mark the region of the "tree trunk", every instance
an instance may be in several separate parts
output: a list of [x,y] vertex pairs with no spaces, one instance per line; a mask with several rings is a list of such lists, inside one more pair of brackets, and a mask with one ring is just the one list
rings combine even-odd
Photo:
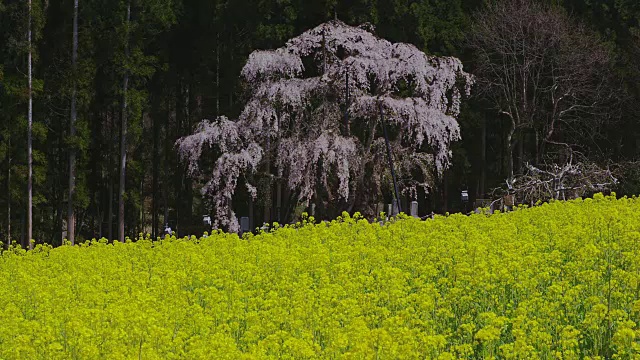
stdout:
[[[57,205],[55,211],[55,224],[58,229],[63,229],[63,223],[65,207],[64,206],[62,196],[58,196],[56,200],[58,200]],[[60,240],[59,244],[62,244],[64,239],[64,233],[62,232],[58,234],[62,236],[59,238],[53,234],[52,239]],[[56,181],[55,187],[62,186],[62,184],[60,184]],[[65,189],[61,189],[61,193],[63,193]]]
[[254,229],[254,201],[252,197],[250,195],[249,198],[249,231],[253,231]]
[[[127,154],[126,149],[127,127],[127,95],[129,76],[128,69],[125,69],[123,84],[123,94],[121,112],[122,121],[121,124],[120,151],[120,169],[119,192],[119,241],[124,243],[125,239],[125,207],[124,200],[125,190],[126,170]],[[129,29],[129,24],[131,16],[131,1],[129,0],[127,7],[126,29],[125,46],[125,56],[127,62],[129,55],[128,35]]]
[[524,147],[525,135],[524,131],[521,131],[518,137],[518,163],[517,170],[520,172],[524,166]]
[[[11,188],[11,166],[12,160],[9,154],[8,164],[7,185],[7,195],[8,193],[7,202],[8,209],[7,214],[7,249],[11,244]],[[9,152],[11,148],[10,140],[9,140],[7,146]]]
[[26,211],[22,211],[20,215],[20,242],[23,248],[27,247],[26,246],[26,236],[25,232],[26,228]]
[[152,170],[153,174],[152,185],[152,239],[157,239],[158,235],[158,195],[157,197],[158,189],[158,168],[159,157],[158,155],[159,127],[156,120],[154,118],[153,123],[153,151]]
[[[165,175],[163,178],[163,208],[164,206],[163,213],[164,227],[168,226],[169,222],[169,196],[168,181],[167,181],[169,174],[167,170],[165,165],[164,173]],[[164,234],[164,229],[163,232]]]
[[97,233],[97,239],[102,239],[102,213],[99,204],[99,196],[101,189],[97,191],[99,192],[95,192],[92,200],[93,202],[93,208],[95,209],[93,212],[93,230],[94,234]]
[[[173,139],[179,139],[184,132],[183,130],[186,119],[187,113],[186,109],[188,102],[186,99],[187,93],[185,76],[181,76],[176,85],[175,112],[175,117],[176,125]],[[173,208],[174,214],[172,217],[173,223],[172,230],[178,234],[178,228],[180,221],[179,217],[181,213],[180,209],[182,205],[182,197],[178,195],[183,193],[183,175],[181,170],[182,165],[178,162],[175,166],[175,169],[180,169],[179,171],[173,171],[171,175],[173,179],[172,187],[174,196],[173,200]],[[169,143],[166,148],[167,153],[172,153]]]
[[77,67],[78,37],[78,4],[79,0],[74,0],[73,36],[72,55],[73,86],[72,91],[71,105],[70,126],[69,133],[74,145],[71,146],[69,154],[69,189],[68,200],[67,227],[68,239],[73,246],[75,243],[75,222],[74,199],[76,183],[76,155],[75,142],[74,138],[76,134],[76,127],[77,111],[76,107],[77,99],[76,89]]
[[282,214],[281,216],[282,208],[282,183],[281,181],[277,181],[276,190],[276,219],[278,223],[282,223]]
[[217,35],[216,52],[216,117],[220,116],[220,35],[218,31]]
[[514,166],[513,151],[514,149],[513,136],[516,130],[512,127],[508,133],[505,145],[506,145],[506,152],[507,170],[508,180],[511,181],[514,176]]
[[141,174],[140,185],[140,207],[139,220],[140,222],[139,233],[143,234],[143,238],[144,237],[145,231],[145,207],[144,186],[145,172],[143,167],[143,170]]
[[[184,206],[182,213],[182,226],[189,228],[193,225],[193,186],[192,177],[186,176],[187,172],[187,167],[183,165],[182,180],[184,188],[183,193],[185,197]],[[187,132],[191,134],[194,116],[201,120],[201,114],[198,108],[197,93],[191,88],[195,88],[193,78],[191,78],[188,87],[188,98],[187,96],[188,103],[186,108],[187,112],[186,120],[187,124]],[[185,234],[189,236],[193,234]]]
[[33,200],[32,187],[33,168],[32,147],[32,117],[33,113],[32,84],[32,32],[31,28],[32,16],[32,4],[31,0],[28,0],[28,94],[29,98],[28,103],[28,128],[27,141],[28,173],[27,186],[28,190],[27,211],[27,233],[26,240],[28,243],[29,249],[33,249],[33,245],[31,241],[33,236],[33,221],[32,204]]
[[540,144],[541,146],[540,139],[540,134],[538,130],[536,130],[535,135],[536,146],[535,159],[535,165],[538,166],[539,166],[541,161],[540,154]]
[[[234,103],[234,99],[233,97],[234,93],[234,89],[233,85],[231,85],[229,91],[229,108],[228,112],[231,113],[233,109]],[[233,49],[230,49],[230,63],[233,64],[234,62],[234,56]],[[233,35],[231,35],[230,42],[230,44],[233,44]]]
[[107,196],[108,201],[107,218],[107,234],[109,242],[114,240],[113,233],[113,215],[114,183],[114,178],[112,174],[115,167],[113,155],[116,146],[114,141],[115,127],[115,121],[112,111],[108,111],[107,115],[109,120],[109,144],[108,148],[109,150],[107,155],[109,160],[107,174],[109,180],[108,192]]
[[[113,177],[110,177],[109,181],[108,198],[108,207],[107,222],[107,226],[108,240],[110,241],[114,240],[113,235],[113,202],[114,182]],[[110,163],[111,166],[111,160]],[[112,168],[112,166],[109,167]]]
[[[170,159],[171,149],[169,143],[169,130],[172,116],[172,112],[178,108],[171,109],[171,105],[169,105],[167,113],[168,115],[166,120],[165,131],[165,135],[163,151],[164,162],[163,163],[162,191],[163,203],[163,215],[162,234],[164,234],[164,228],[168,225],[169,221],[169,184],[170,174],[168,168],[169,163],[170,165]],[[174,102],[168,102],[166,103],[170,104],[174,104]],[[177,117],[177,110],[176,115]]]
[[264,217],[263,223],[270,223],[271,221],[272,194],[271,181],[271,167],[270,160],[271,162],[270,153],[271,152],[270,145],[271,141],[270,134],[267,134],[267,139],[265,155],[266,163],[266,172],[267,182],[265,194]]
[[448,181],[449,179],[447,170],[443,170],[443,201],[442,208],[444,213],[448,212],[449,208],[448,209],[449,187]]
[[486,159],[487,137],[487,130],[486,115],[482,116],[481,129],[481,170],[479,188],[479,194],[483,199],[485,195],[486,174],[486,170],[487,164]]

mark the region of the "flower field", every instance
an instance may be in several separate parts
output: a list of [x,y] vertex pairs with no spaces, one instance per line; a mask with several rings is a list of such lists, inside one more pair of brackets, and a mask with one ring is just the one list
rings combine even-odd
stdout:
[[346,216],[329,224],[304,223],[245,238],[219,233],[200,239],[167,239],[157,242],[144,239],[124,244],[96,241],[79,246],[39,247],[31,252],[11,248],[0,256],[0,359],[308,359],[331,358],[358,359],[432,359],[477,358],[526,359],[639,358],[640,312],[640,200],[598,196],[594,199],[546,204],[505,214],[437,217],[433,220],[400,219],[384,225]]

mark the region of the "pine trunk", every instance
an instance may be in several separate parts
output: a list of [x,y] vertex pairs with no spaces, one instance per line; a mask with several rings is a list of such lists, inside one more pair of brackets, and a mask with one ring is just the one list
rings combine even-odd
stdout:
[[[78,5],[79,0],[74,0],[73,36],[72,55],[73,86],[72,91],[71,105],[70,126],[69,133],[72,141],[76,134],[77,104],[76,82],[77,72],[78,32]],[[74,201],[76,185],[76,150],[74,145],[70,148],[69,157],[69,189],[68,200],[67,227],[68,239],[73,246],[75,243],[75,220]]]
[[28,243],[29,249],[33,249],[32,239],[33,237],[33,221],[32,204],[33,200],[32,187],[33,169],[32,146],[32,117],[33,113],[32,84],[32,32],[31,28],[32,16],[32,4],[31,0],[28,0],[28,94],[29,98],[28,103],[28,116],[27,153],[28,171],[27,186],[28,190],[27,211],[27,233],[26,240]]
[[[12,160],[9,156],[8,163],[7,186],[7,195],[8,193],[7,202],[8,209],[7,212],[7,249],[11,244],[11,188],[11,166]],[[7,147],[10,151],[11,148],[10,143],[10,139]]]
[[481,140],[481,170],[479,190],[479,194],[483,199],[485,195],[486,173],[487,164],[486,160],[487,138],[487,130],[486,115],[484,115],[482,119]]
[[158,165],[159,159],[158,153],[159,127],[155,117],[153,120],[153,144],[152,167],[153,176],[152,183],[152,239],[157,239],[158,235],[158,190],[158,183],[159,169]]
[[[129,76],[128,70],[125,69],[123,84],[123,94],[121,112],[121,120],[120,153],[121,154],[120,163],[119,197],[119,242],[125,242],[125,227],[124,223],[125,211],[124,197],[125,193],[126,168],[127,156],[126,149],[127,127],[127,95]],[[129,0],[127,7],[126,30],[127,34],[125,40],[125,57],[128,61],[129,50],[128,41],[128,30],[131,14],[131,3]]]
[[[170,163],[170,159],[171,149],[168,139],[170,136],[169,129],[171,124],[172,114],[177,108],[173,109],[169,106],[167,111],[168,115],[166,119],[166,123],[164,127],[165,130],[164,135],[165,138],[163,152],[163,166],[162,173],[163,171],[162,184],[163,210],[163,215],[162,234],[164,234],[165,230],[169,223],[169,185],[170,173],[168,167]],[[175,102],[172,101],[167,104],[172,104]],[[177,117],[177,111],[175,111],[176,115]]]
[[109,111],[107,116],[109,120],[109,151],[108,156],[109,160],[107,174],[109,181],[108,191],[107,198],[108,196],[107,217],[107,234],[109,242],[114,240],[113,233],[113,212],[114,190],[114,182],[113,171],[116,165],[114,164],[113,153],[115,152],[114,133],[115,124],[116,120],[114,118],[112,111]]
[[144,237],[145,231],[145,198],[144,189],[145,171],[144,167],[141,176],[142,174],[140,181],[140,199],[141,199],[140,203],[139,222],[140,220],[139,230],[138,234],[143,234],[143,238]]

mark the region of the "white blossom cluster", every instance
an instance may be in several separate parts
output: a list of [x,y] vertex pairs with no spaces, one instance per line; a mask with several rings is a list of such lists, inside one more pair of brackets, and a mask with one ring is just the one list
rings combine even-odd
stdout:
[[[261,146],[244,137],[242,131],[237,122],[231,121],[223,116],[214,121],[203,120],[198,126],[194,134],[181,138],[176,144],[180,155],[188,164],[188,172],[193,176],[199,174],[199,162],[203,149],[217,146],[221,154],[215,163],[212,174],[209,176],[209,180],[203,188],[203,193],[213,199],[216,211],[216,216],[213,227],[227,226],[230,231],[238,231],[239,225],[231,206],[231,200],[235,191],[239,177],[244,173],[250,171],[255,171],[262,158],[263,152]],[[248,184],[247,188],[252,197],[256,196],[256,189]]]
[[[462,93],[469,94],[473,78],[463,71],[461,62],[457,58],[428,56],[412,45],[401,43],[393,44],[360,27],[348,26],[338,20],[318,26],[287,42],[284,47],[270,51],[256,51],[251,54],[241,74],[249,96],[246,106],[235,122],[222,117],[215,122],[203,121],[193,134],[178,141],[180,154],[189,164],[190,173],[196,174],[203,148],[215,146],[223,155],[217,160],[212,177],[203,190],[214,198],[219,222],[233,230],[237,225],[231,209],[231,200],[241,173],[256,170],[260,162],[268,161],[275,165],[277,174],[298,197],[299,202],[308,203],[316,194],[316,187],[320,184],[335,198],[347,201],[359,191],[357,178],[363,178],[365,170],[382,168],[381,130],[376,131],[380,121],[380,107],[389,126],[397,136],[392,140],[395,156],[406,156],[400,168],[410,168],[415,159],[430,159],[436,172],[441,172],[450,164],[450,143],[461,138],[456,118],[460,111]],[[344,111],[349,113],[349,127],[355,131],[345,130]],[[256,196],[256,187],[246,184],[251,194]],[[415,163],[415,167],[426,171],[427,164]],[[422,156],[411,155],[429,150],[430,154]],[[368,132],[357,132],[356,128],[368,128]],[[347,105],[347,82],[349,96]]]

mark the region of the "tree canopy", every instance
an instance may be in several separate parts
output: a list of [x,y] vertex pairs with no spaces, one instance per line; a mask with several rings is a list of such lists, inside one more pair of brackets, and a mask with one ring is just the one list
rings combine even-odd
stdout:
[[[402,177],[402,191],[417,196],[417,185],[427,191],[432,186],[433,172],[440,174],[449,164],[451,142],[459,139],[459,128],[456,118],[460,111],[462,92],[469,96],[472,77],[463,71],[461,62],[457,58],[428,56],[412,45],[404,43],[392,43],[377,36],[364,26],[353,27],[336,20],[322,24],[288,41],[284,47],[269,51],[259,50],[251,54],[241,73],[249,97],[237,121],[221,118],[216,122],[206,121],[200,125],[197,132],[178,141],[179,151],[189,163],[192,174],[196,171],[204,147],[218,146],[221,154],[203,191],[214,198],[218,220],[235,232],[238,226],[234,212],[229,209],[239,176],[249,179],[264,162],[272,162],[275,168],[272,172],[268,163],[265,175],[285,183],[297,202],[307,206],[312,199],[319,197],[319,187],[327,193],[326,202],[342,202],[342,210],[355,209],[375,216],[371,203],[381,200],[386,166],[385,157],[385,141],[379,130],[382,113],[394,129],[393,150]],[[254,184],[246,182],[253,198],[257,196]]]

